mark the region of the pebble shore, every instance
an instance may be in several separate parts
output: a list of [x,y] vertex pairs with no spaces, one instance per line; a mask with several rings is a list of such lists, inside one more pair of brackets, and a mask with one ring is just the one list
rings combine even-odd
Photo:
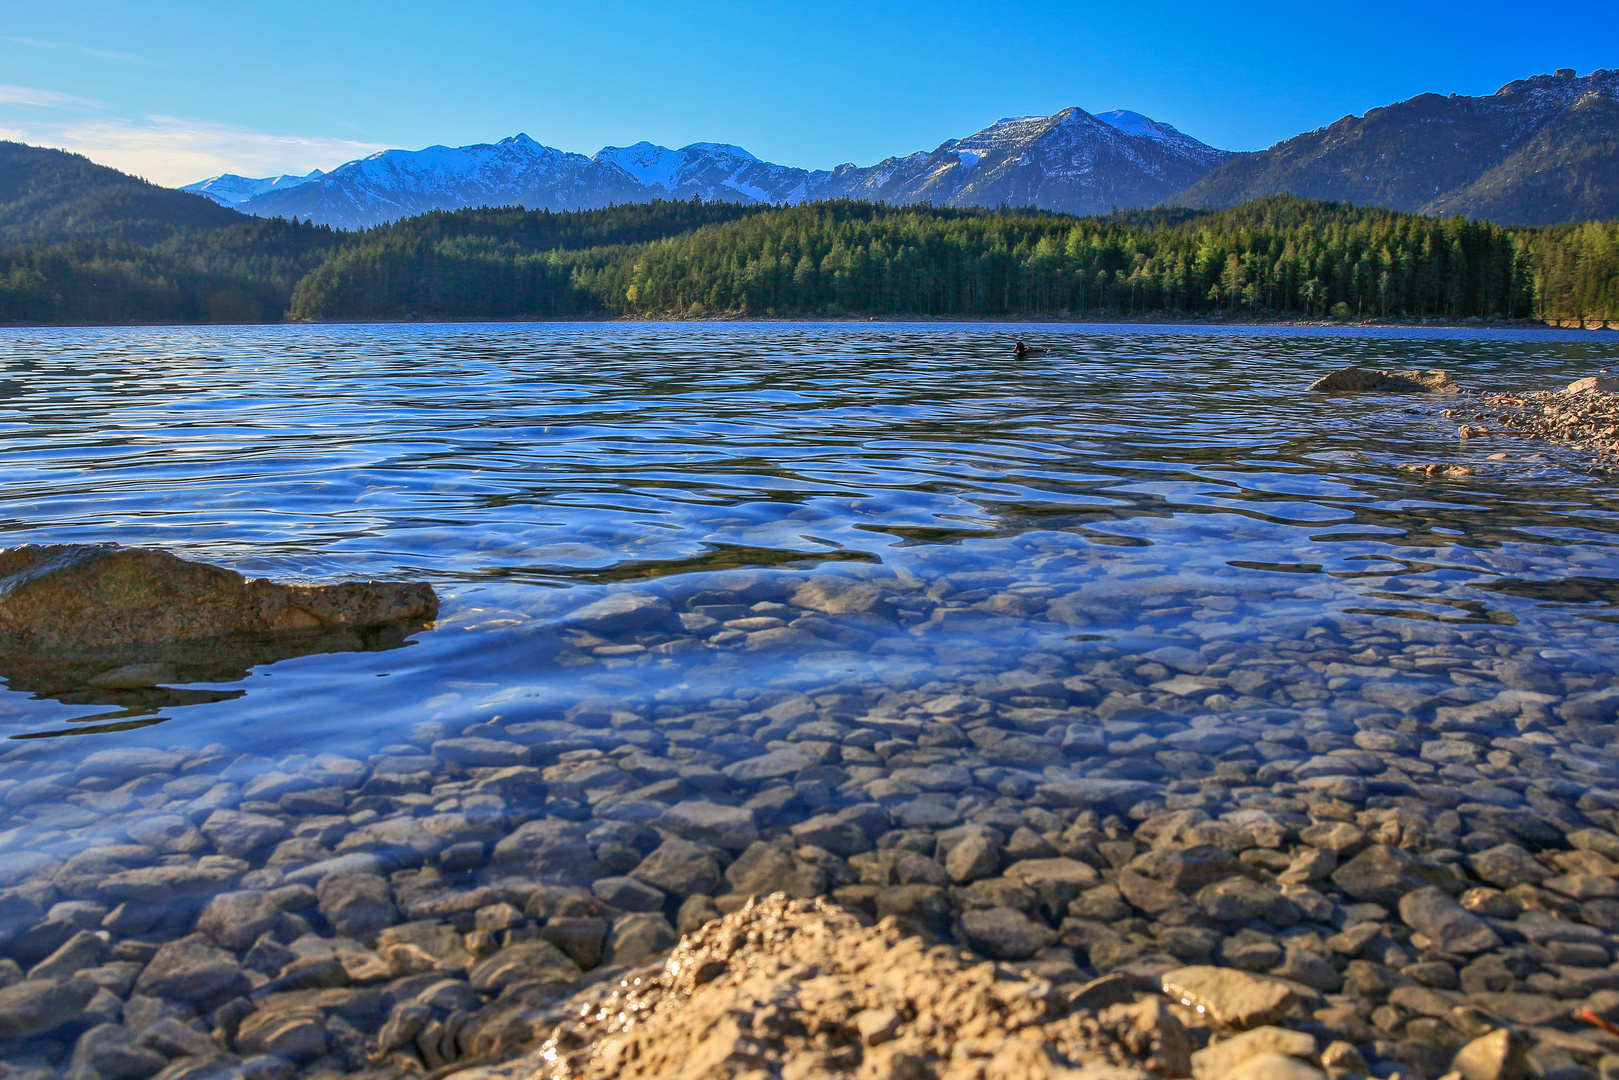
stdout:
[[[1576,381],[1562,390],[1519,394],[1485,393],[1478,398],[1485,408],[1472,410],[1458,432],[1463,439],[1505,434],[1561,444],[1591,456],[1597,469],[1606,473],[1619,469],[1619,377],[1595,376]],[[1455,409],[1444,415],[1456,416]]]
[[1611,662],[1532,644],[1511,625],[1342,616],[1278,623],[1237,640],[1219,631],[1242,605],[1206,589],[1159,598],[1185,633],[1143,653],[1101,640],[1069,653],[995,647],[995,626],[1040,624],[1073,632],[1120,617],[1105,587],[1068,594],[1006,576],[932,583],[874,567],[814,574],[710,574],[700,590],[614,591],[565,619],[554,662],[633,673],[668,657],[747,657],[788,650],[849,659],[915,653],[929,662],[886,677],[851,661],[806,690],[748,687],[700,702],[631,694],[462,723],[422,722],[364,757],[319,753],[263,758],[213,746],[20,745],[0,755],[0,1053],[6,1080],[217,1080],[429,1074],[518,1055],[545,1036],[535,1020],[568,996],[662,960],[680,937],[764,894],[830,898],[846,911],[1066,988],[1115,973],[1143,993],[1186,966],[1214,966],[1285,982],[1297,1005],[1276,1021],[1321,1049],[1344,1042],[1333,1073],[1439,1078],[1473,1039],[1506,1029],[1535,1077],[1574,1080],[1619,1075],[1619,1039],[1577,1015],[1619,1016],[1619,759],[1610,742],[1619,696]]

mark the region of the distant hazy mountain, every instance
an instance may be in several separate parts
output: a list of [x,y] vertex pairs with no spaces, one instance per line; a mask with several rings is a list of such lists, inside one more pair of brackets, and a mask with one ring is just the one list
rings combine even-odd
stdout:
[[234,207],[251,198],[273,191],[283,190],[303,184],[319,178],[325,174],[317,169],[303,176],[283,175],[272,178],[250,178],[232,174],[223,174],[198,183],[186,186],[183,190],[203,195],[223,206]]
[[494,144],[384,152],[305,178],[251,179],[226,175],[186,187],[254,215],[296,217],[344,228],[361,228],[434,209],[513,204],[554,210],[589,209],[666,197],[778,204],[841,197],[960,206],[1028,205],[1080,214],[1101,213],[1119,207],[1150,205],[1185,187],[1231,156],[1137,113],[1117,111],[1098,118],[1073,107],[1050,117],[1008,118],[963,139],[864,168],[850,164],[816,172],[762,161],[738,146],[701,142],[674,150],[646,142],[605,148],[590,158],[546,147],[521,134]]
[[137,244],[155,244],[181,231],[221,228],[248,220],[241,215],[195,195],[161,187],[89,161],[78,154],[9,142],[0,142],[0,245],[55,242],[79,238],[117,240]]
[[[436,145],[419,151],[388,150],[351,162],[303,183],[267,191],[236,204],[242,211],[263,217],[295,217],[341,228],[359,228],[435,210],[488,205],[532,204],[531,194],[582,168],[590,159],[544,146],[522,134],[493,143],[453,148]],[[199,190],[210,180],[183,190]]]
[[1619,70],[1598,70],[1582,78],[1568,69],[1507,84],[1493,95],[1481,97],[1423,95],[1298,136],[1262,152],[1237,156],[1164,202],[1169,205],[1228,207],[1269,194],[1285,193],[1432,214],[1460,214],[1512,224],[1545,224],[1619,217]]

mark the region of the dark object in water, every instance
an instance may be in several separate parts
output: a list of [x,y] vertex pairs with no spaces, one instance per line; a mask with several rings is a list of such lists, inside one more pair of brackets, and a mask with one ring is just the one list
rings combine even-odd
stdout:
[[1015,357],[1020,360],[1048,356],[1052,355],[1049,349],[1037,347],[1031,347],[1021,340],[1017,340],[1014,351]]

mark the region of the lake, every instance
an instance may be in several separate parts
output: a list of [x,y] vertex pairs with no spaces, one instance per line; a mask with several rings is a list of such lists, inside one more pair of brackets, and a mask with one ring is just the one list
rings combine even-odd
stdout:
[[[674,924],[735,885],[715,877],[757,840],[791,837],[812,889],[860,888],[848,862],[867,849],[932,851],[933,837],[974,822],[1037,847],[1073,828],[1117,829],[1165,812],[1300,814],[1432,805],[1455,858],[1534,820],[1619,810],[1619,749],[1612,740],[1619,613],[1619,496],[1573,449],[1496,436],[1459,440],[1447,396],[1309,395],[1302,388],[1337,367],[1447,368],[1469,388],[1548,390],[1609,365],[1619,352],[1612,335],[1519,331],[1008,325],[621,323],[0,330],[0,468],[5,544],[103,542],[149,546],[282,581],[427,580],[442,601],[434,627],[337,651],[252,663],[234,676],[100,694],[84,686],[42,690],[9,670],[0,701],[0,888],[35,889],[38,911],[0,928],[25,970],[86,925],[155,947],[189,931],[209,890],[315,886],[334,858],[392,878],[396,919],[436,909],[420,897],[526,881],[589,891],[607,914],[660,910]],[[85,849],[104,850],[101,875],[179,873],[172,897],[60,880]],[[660,878],[645,863],[671,835],[707,848]],[[324,909],[310,933],[371,940]],[[357,1068],[328,1031],[322,1068]],[[1400,466],[1467,465],[1472,473],[1436,478]],[[1050,355],[1015,361],[1019,336]],[[247,974],[260,987],[282,966]]]

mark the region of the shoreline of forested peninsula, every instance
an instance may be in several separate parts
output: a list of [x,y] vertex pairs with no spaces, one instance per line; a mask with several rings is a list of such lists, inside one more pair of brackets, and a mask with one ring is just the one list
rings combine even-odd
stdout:
[[1312,325],[1619,325],[1619,222],[1512,228],[1457,217],[1441,218],[1274,195],[1226,210],[1156,209],[1081,218],[1032,210],[967,210],[840,201],[784,207],[693,201],[652,202],[573,212],[531,211],[516,207],[439,211],[354,233],[282,219],[254,219],[221,227],[181,227],[136,242],[108,229],[97,235],[0,247],[0,325],[667,319],[1019,322]]
[[1041,313],[973,316],[947,316],[903,312],[883,315],[846,314],[837,316],[821,314],[787,315],[584,314],[537,317],[477,317],[435,318],[411,314],[396,316],[176,322],[172,320],[0,321],[0,329],[123,328],[178,326],[239,326],[508,325],[670,323],[793,325],[944,325],[1031,327],[1093,326],[1098,327],[1368,329],[1486,330],[1556,331],[1571,330],[1619,332],[1619,322],[1568,320],[1564,323],[1531,319],[1327,319],[1243,317],[1230,318],[1217,314],[1202,318],[1169,317],[1153,312],[1134,317],[1059,315]]

